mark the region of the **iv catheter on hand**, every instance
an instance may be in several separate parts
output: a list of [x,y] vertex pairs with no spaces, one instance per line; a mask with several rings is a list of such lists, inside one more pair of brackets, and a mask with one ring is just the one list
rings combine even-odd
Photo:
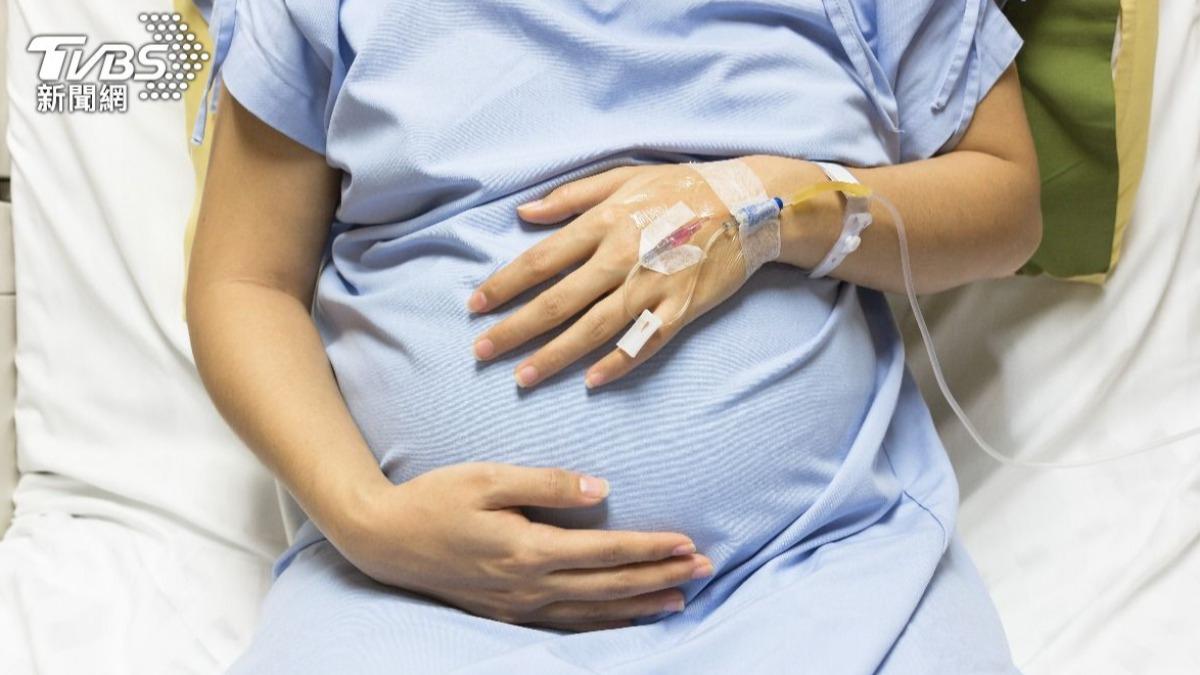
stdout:
[[[988,455],[1002,464],[1035,469],[1060,469],[1089,467],[1129,458],[1155,450],[1188,438],[1200,436],[1200,426],[1169,435],[1131,451],[1091,460],[1072,462],[1048,462],[1017,460],[999,451],[986,441],[971,421],[950,389],[933,345],[932,337],[917,299],[906,229],[901,214],[891,201],[864,185],[839,181],[830,181],[805,188],[786,200],[776,197],[747,205],[735,210],[705,242],[700,260],[694,267],[685,302],[679,311],[665,324],[669,325],[686,315],[691,306],[700,276],[709,259],[712,248],[722,237],[735,240],[781,214],[784,210],[796,207],[822,194],[837,192],[849,198],[865,199],[880,204],[891,217],[897,233],[905,291],[929,359],[930,366],[938,386],[949,406],[975,443]],[[706,218],[696,218],[677,228],[639,259],[627,275],[624,286],[626,312],[633,316],[629,311],[629,290],[639,270],[648,266],[652,259],[666,251],[685,245],[701,228]],[[855,236],[851,250],[858,247]]]
[[[837,181],[815,184],[797,192],[789,199],[774,197],[735,209],[708,238],[703,246],[699,263],[693,267],[684,305],[662,325],[670,325],[684,317],[691,308],[701,273],[710,259],[711,250],[722,237],[733,240],[750,235],[772,219],[779,217],[784,210],[796,207],[823,194],[837,192],[854,197],[870,197],[871,189],[862,185]],[[686,245],[710,218],[697,216],[675,229],[639,258],[638,263],[631,267],[623,285],[624,305],[627,316],[633,320],[637,313],[632,311],[629,300],[634,278],[642,268],[649,269],[653,260],[667,251]]]

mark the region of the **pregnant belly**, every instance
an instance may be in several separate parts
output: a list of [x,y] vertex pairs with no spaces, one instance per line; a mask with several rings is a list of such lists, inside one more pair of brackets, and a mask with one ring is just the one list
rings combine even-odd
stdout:
[[473,337],[498,317],[470,318],[461,308],[475,281],[468,275],[405,284],[402,291],[322,298],[319,315],[325,325],[329,353],[346,401],[386,474],[397,483],[444,465],[475,461],[563,467],[609,479],[610,497],[596,508],[575,510],[528,509],[531,518],[563,526],[685,532],[720,566],[748,555],[805,512],[835,475],[860,426],[874,391],[875,353],[856,292],[846,285],[809,281],[796,269],[768,264],[736,296],[686,328],[671,344],[625,379],[589,393],[581,375],[599,352],[531,391],[517,390],[511,372],[529,350],[486,364],[475,363],[470,350]]

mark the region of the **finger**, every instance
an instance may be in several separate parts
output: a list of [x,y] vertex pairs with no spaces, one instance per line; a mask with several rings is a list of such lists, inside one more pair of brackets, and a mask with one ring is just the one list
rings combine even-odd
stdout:
[[518,214],[522,219],[532,223],[545,224],[552,224],[583,213],[610,197],[628,178],[633,167],[620,167],[606,172],[568,183],[558,187],[542,199],[527,203],[518,207]]
[[535,614],[535,621],[544,621],[569,626],[576,624],[593,625],[599,622],[612,622],[650,616],[666,612],[672,613],[682,611],[685,604],[684,594],[675,589],[644,594],[630,598],[594,602],[572,601],[555,602],[541,608]]
[[[619,289],[596,303],[581,317],[518,366],[515,370],[519,384],[524,387],[530,387],[552,376],[612,339],[615,335],[630,323],[624,305],[624,293]],[[617,279],[604,290],[610,290],[621,281]]]
[[[614,382],[624,376],[649,359],[671,340],[687,322],[688,317],[683,316],[673,323],[664,323],[638,352],[637,357],[631,357],[620,349],[614,349],[586,371],[585,382],[590,389]],[[684,300],[668,299],[659,304],[653,311],[666,322],[678,314]]]
[[[473,349],[477,359],[486,360],[498,357],[559,325],[585,308],[599,297],[619,284],[620,280],[603,272],[600,267],[589,263],[572,272],[560,281],[543,291],[535,298],[476,338]],[[530,378],[522,377],[523,369],[527,362],[516,369],[519,384],[527,386],[539,378],[535,372]],[[565,368],[566,363],[558,365]]]
[[492,275],[477,288],[468,301],[468,309],[473,312],[484,312],[502,305],[530,288],[547,280],[569,267],[585,259],[595,251],[599,241],[597,235],[584,228],[566,228],[553,233],[528,249],[503,268]]
[[623,628],[633,626],[632,622],[627,620],[622,620],[618,621],[598,622],[565,622],[561,623],[547,622],[537,622],[525,624],[531,627],[544,628],[561,631],[572,632],[585,632]]
[[658,561],[601,569],[561,570],[543,576],[543,583],[558,601],[577,600],[591,601],[618,600],[667,589],[698,579],[713,575],[713,565],[705,556],[695,554]]
[[639,563],[661,561],[674,557],[687,556],[696,552],[696,547],[689,537],[679,533],[602,530],[565,529],[542,524],[534,524],[539,530],[531,545],[536,548],[535,556],[543,561],[539,568],[548,572],[567,570],[610,568]]
[[608,482],[602,479],[558,468],[527,467],[503,464],[490,465],[485,475],[485,484],[479,495],[485,508],[495,510],[523,506],[536,506],[552,508],[575,508],[593,505],[603,500],[609,492]]

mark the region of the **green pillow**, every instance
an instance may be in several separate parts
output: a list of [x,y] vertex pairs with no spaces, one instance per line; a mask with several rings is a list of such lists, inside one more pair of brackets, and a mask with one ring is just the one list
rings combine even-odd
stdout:
[[[1116,262],[1144,158],[1157,9],[1156,3],[1130,0],[1012,0],[1005,5],[1005,13],[1026,42],[1017,59],[1028,117],[1037,149],[1042,182],[1043,242],[1021,272],[1102,283]],[[1144,115],[1119,114],[1120,107],[1131,108],[1144,111]],[[1123,126],[1140,126],[1140,131],[1119,131],[1119,117]],[[1145,59],[1146,43],[1150,43],[1150,59]],[[1145,90],[1134,93],[1134,81]],[[1145,100],[1130,101],[1132,95]],[[1134,54],[1142,57],[1132,64]]]

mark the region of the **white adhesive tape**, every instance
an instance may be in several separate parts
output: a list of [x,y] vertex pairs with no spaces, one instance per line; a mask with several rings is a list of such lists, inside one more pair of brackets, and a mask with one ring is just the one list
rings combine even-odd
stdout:
[[631,327],[618,342],[617,347],[630,357],[635,358],[655,332],[662,326],[662,321],[658,316],[648,310],[644,310]]
[[761,181],[745,163],[739,160],[725,160],[716,162],[691,165],[709,185],[739,223],[739,239],[745,262],[745,271],[747,278],[764,264],[777,259],[780,255],[781,243],[779,216],[772,217],[760,225],[747,221],[743,215],[745,209],[766,202],[770,199]]

